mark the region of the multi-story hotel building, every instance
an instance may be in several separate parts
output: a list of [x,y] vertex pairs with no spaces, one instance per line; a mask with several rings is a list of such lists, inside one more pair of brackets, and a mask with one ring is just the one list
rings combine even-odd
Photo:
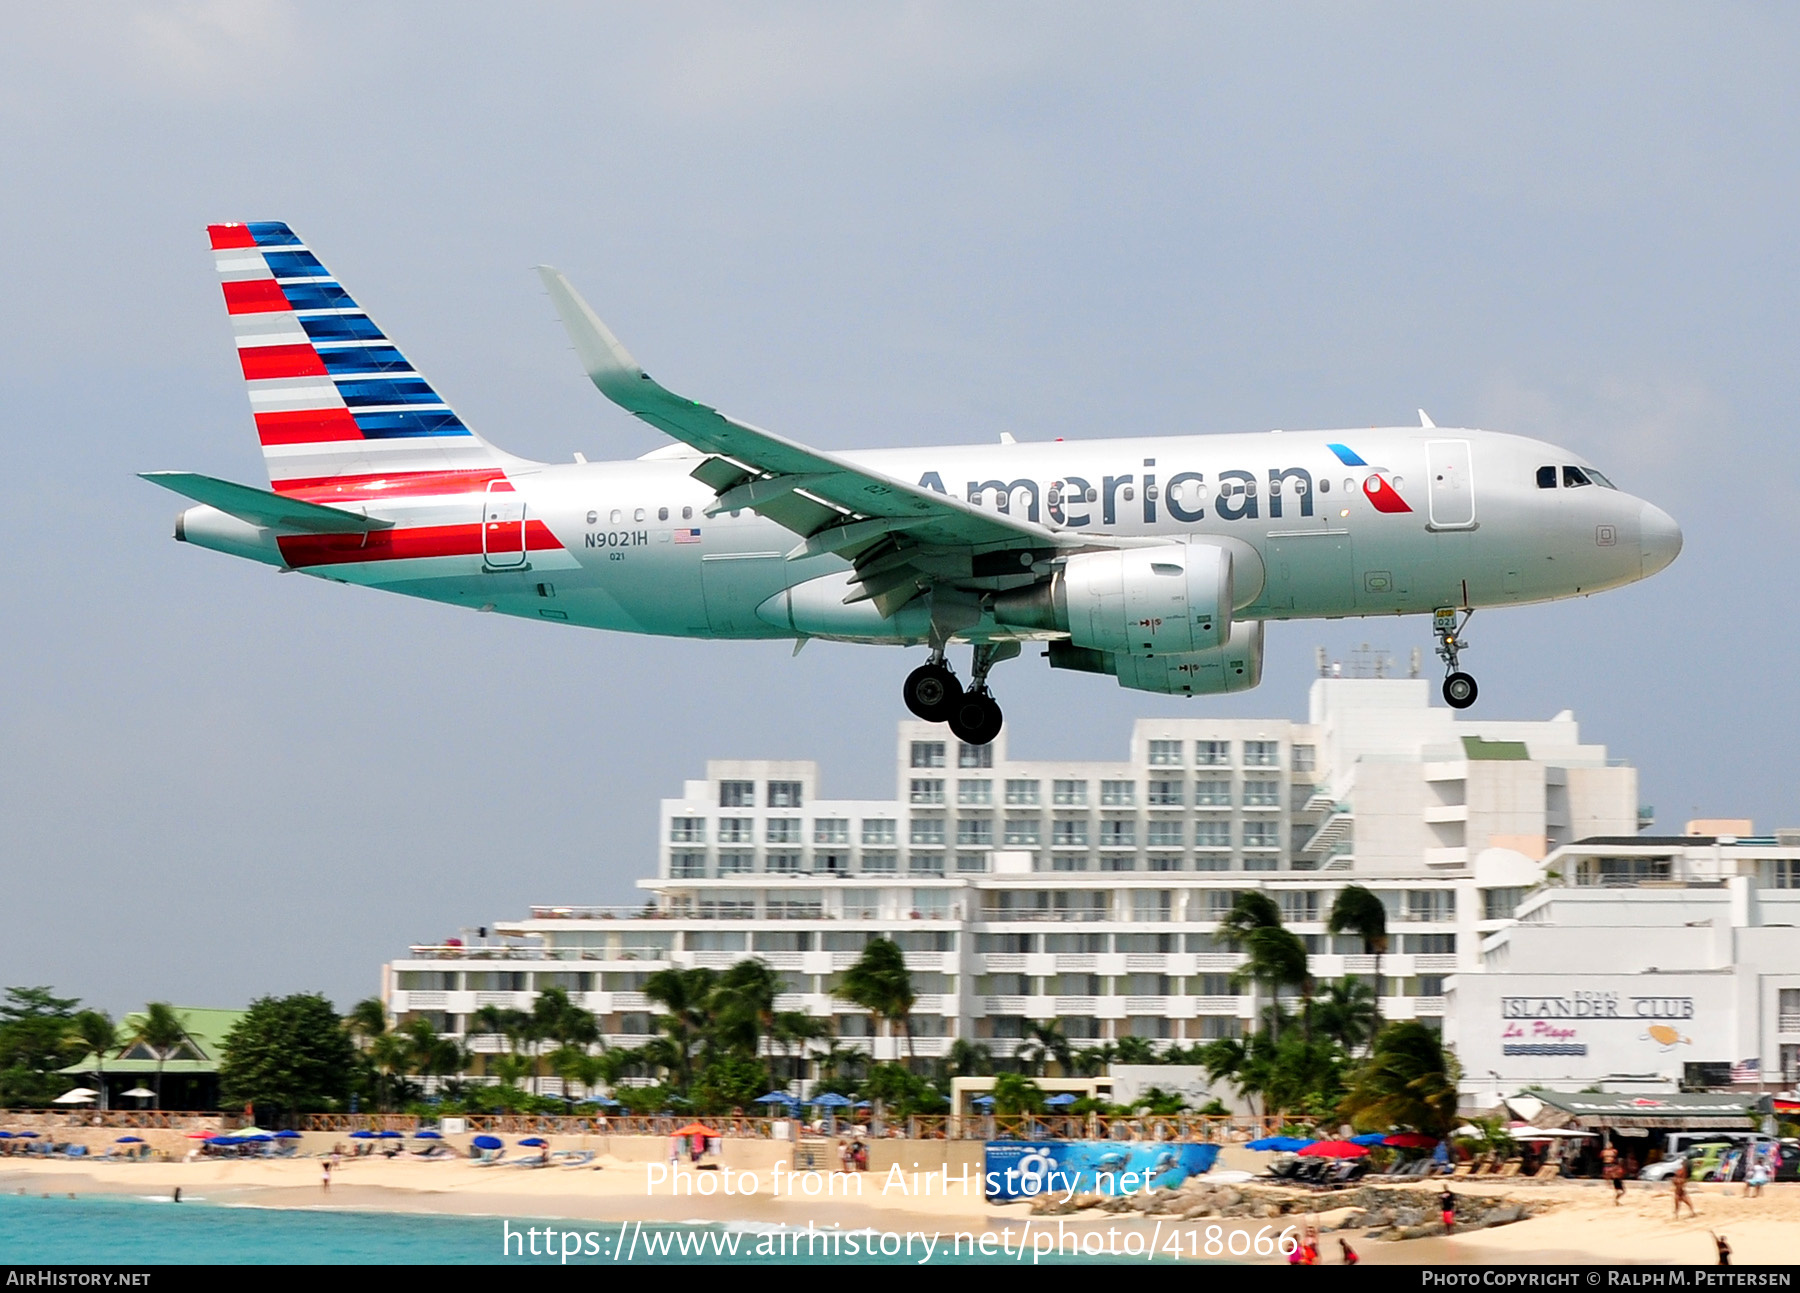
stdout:
[[[978,1039],[1004,1056],[1033,1021],[1054,1019],[1077,1044],[1134,1035],[1164,1045],[1239,1033],[1251,1026],[1257,1003],[1230,980],[1241,959],[1220,942],[1216,926],[1241,889],[1266,890],[1307,945],[1316,980],[1373,975],[1374,963],[1355,938],[1326,933],[1335,893],[1348,881],[1373,889],[1388,907],[1390,943],[1382,962],[1385,1017],[1441,1017],[1448,976],[1482,968],[1482,936],[1512,918],[1511,905],[1541,880],[1548,853],[1589,836],[1630,836],[1640,828],[1636,772],[1582,741],[1570,713],[1540,722],[1482,721],[1429,705],[1426,681],[1322,678],[1313,684],[1307,721],[1174,718],[1138,720],[1122,761],[1014,759],[1004,736],[989,747],[962,746],[937,725],[900,723],[892,799],[829,799],[815,763],[717,759],[660,807],[658,866],[642,908],[534,907],[527,919],[498,922],[499,945],[418,947],[384,969],[384,993],[395,1016],[427,1015],[446,1033],[465,1034],[481,1005],[528,1007],[536,991],[559,985],[600,1016],[610,1045],[646,1041],[655,1009],[642,993],[646,975],[667,965],[720,967],[756,955],[784,975],[791,991],[777,1006],[832,1019],[839,1037],[885,1058],[902,1055],[901,1042],[870,1037],[869,1017],[832,994],[838,978],[872,936],[893,937],[905,951],[918,996],[912,1029],[919,1058],[941,1055],[955,1037]],[[499,1049],[498,1039],[472,1037],[476,1051]]]

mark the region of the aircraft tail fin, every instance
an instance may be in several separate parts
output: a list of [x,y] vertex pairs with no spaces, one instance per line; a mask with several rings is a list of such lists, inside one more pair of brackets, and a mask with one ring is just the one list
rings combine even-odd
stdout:
[[288,226],[278,221],[210,225],[208,229],[255,421],[274,491],[302,496],[366,480],[385,488],[403,487],[408,476],[438,493],[462,484],[477,490],[521,460],[498,451],[474,434]]

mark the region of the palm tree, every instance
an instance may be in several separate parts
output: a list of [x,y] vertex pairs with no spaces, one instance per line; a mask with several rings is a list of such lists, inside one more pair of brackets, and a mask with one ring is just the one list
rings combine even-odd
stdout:
[[811,1043],[822,1040],[829,1041],[834,1034],[830,1020],[813,1017],[803,1012],[779,1012],[773,1016],[769,1034],[772,1043],[779,1046],[785,1059],[790,1055],[791,1049],[797,1046],[800,1053],[798,1069],[794,1076],[802,1081],[805,1077],[806,1057]]
[[991,1075],[994,1070],[994,1059],[987,1045],[958,1037],[952,1042],[946,1057],[946,1065],[950,1075],[961,1077]]
[[1154,1047],[1149,1039],[1136,1036],[1125,1036],[1117,1039],[1114,1047],[1116,1063],[1127,1065],[1149,1065],[1157,1062],[1157,1055]]
[[148,1048],[156,1058],[157,1064],[155,1079],[155,1107],[161,1108],[161,1085],[165,1064],[186,1041],[187,1035],[182,1018],[171,1004],[164,1002],[150,1002],[133,1023],[131,1039],[133,1044],[141,1044]]
[[1320,1031],[1348,1052],[1354,1052],[1372,1040],[1379,1022],[1378,1001],[1372,988],[1360,978],[1351,976],[1329,984],[1324,995],[1315,1008]]
[[1352,933],[1361,939],[1365,955],[1375,957],[1374,976],[1375,1021],[1371,1039],[1380,1026],[1379,1004],[1382,993],[1381,957],[1389,948],[1386,907],[1373,892],[1359,885],[1351,884],[1340,890],[1334,901],[1328,917],[1327,928],[1332,935]]
[[1349,1092],[1341,1103],[1341,1113],[1356,1126],[1372,1130],[1404,1125],[1441,1138],[1457,1124],[1457,1087],[1437,1033],[1424,1024],[1409,1020],[1390,1024],[1377,1036],[1370,1058],[1354,1075]]
[[[1251,939],[1260,931],[1282,929],[1279,905],[1263,891],[1247,890],[1236,893],[1231,909],[1218,924],[1217,935],[1232,951],[1249,953]],[[1232,976],[1236,984],[1250,983],[1253,995],[1253,1018],[1256,1013],[1255,991],[1263,980],[1263,975],[1252,972],[1248,963]],[[1275,958],[1276,954],[1272,946],[1268,950],[1268,958]]]
[[734,963],[720,975],[709,1006],[714,1019],[714,1032],[721,1045],[753,1058],[759,1053],[761,1037],[773,1035],[775,1023],[775,998],[788,991],[788,985],[780,973],[761,960],[745,959]]
[[591,1098],[595,1090],[602,1082],[609,1066],[604,1056],[592,1054],[580,1046],[563,1046],[550,1055],[552,1069],[562,1080],[564,1098],[572,1110],[574,1101],[571,1091],[573,1085],[579,1083],[586,1097]]
[[1247,961],[1231,975],[1236,983],[1268,984],[1276,1004],[1275,1026],[1278,1037],[1280,1013],[1279,992],[1282,987],[1298,987],[1303,994],[1303,1017],[1306,1033],[1310,1037],[1310,978],[1306,948],[1303,939],[1277,924],[1270,926],[1256,926],[1239,935],[1239,946],[1247,954]]
[[388,1031],[388,1018],[385,1005],[378,997],[370,997],[357,1002],[343,1020],[344,1026],[360,1049],[370,1040]]
[[892,939],[876,938],[866,944],[858,960],[846,972],[834,994],[870,1011],[879,1024],[885,1022],[890,1036],[893,1024],[899,1021],[906,1034],[909,1061],[915,1058],[910,1016],[916,997],[902,951]]
[[104,1064],[110,1051],[116,1050],[120,1043],[119,1030],[109,1014],[98,1010],[83,1010],[75,1016],[70,1037],[89,1048],[95,1058],[95,1070],[100,1090],[100,1108],[104,1110],[108,1103]]
[[371,1039],[367,1051],[369,1062],[375,1071],[378,1108],[385,1112],[393,1105],[411,1058],[411,1049],[407,1039],[399,1033],[385,1032]]
[[1027,1070],[1035,1076],[1045,1076],[1048,1064],[1054,1060],[1063,1076],[1069,1074],[1073,1068],[1072,1052],[1069,1040],[1058,1025],[1055,1019],[1036,1022],[1029,1027],[1027,1039],[1016,1054]]
[[541,1059],[542,1043],[548,1041],[557,1043],[558,1049],[575,1048],[586,1049],[600,1040],[598,1021],[591,1012],[574,1004],[564,988],[553,986],[542,989],[534,1002],[530,1015],[530,1038],[533,1043],[534,1073],[534,1087],[537,1079],[537,1061]]
[[664,1006],[667,1013],[658,1017],[657,1023],[673,1048],[673,1069],[679,1090],[685,1094],[691,1084],[694,1047],[706,1037],[710,1021],[708,1004],[718,979],[713,971],[702,967],[686,969],[672,967],[649,974],[642,991],[651,1000]]
[[993,1093],[996,1113],[1005,1114],[1040,1113],[1044,1110],[1044,1092],[1036,1083],[1024,1075],[1013,1073],[1003,1073],[996,1077]]
[[1117,1049],[1111,1042],[1103,1042],[1099,1045],[1085,1048],[1075,1053],[1073,1057],[1074,1072],[1082,1076],[1099,1076],[1117,1057]]

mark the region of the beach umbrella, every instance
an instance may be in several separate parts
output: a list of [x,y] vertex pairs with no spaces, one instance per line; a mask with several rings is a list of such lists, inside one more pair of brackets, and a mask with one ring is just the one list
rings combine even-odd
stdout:
[[500,1138],[486,1134],[475,1136],[471,1143],[475,1148],[486,1150],[503,1148],[504,1143]]
[[995,1103],[995,1097],[984,1094],[975,1096],[971,1098],[971,1103],[983,1105],[991,1105]]
[[1302,1156],[1342,1159],[1366,1156],[1370,1152],[1365,1146],[1348,1141],[1334,1140],[1322,1140],[1313,1142],[1297,1152]]
[[1384,1137],[1382,1144],[1391,1147],[1413,1149],[1428,1149],[1435,1148],[1439,1141],[1436,1137],[1414,1132],[1398,1132]]
[[1062,1093],[1045,1099],[1045,1107],[1056,1106],[1066,1106],[1074,1103],[1079,1098],[1071,1093]]
[[274,1133],[275,1139],[296,1139],[301,1137],[301,1133],[295,1130],[289,1129],[285,1129]]
[[143,1138],[128,1135],[122,1136],[116,1139],[115,1143],[144,1143]]
[[383,1139],[399,1139],[404,1138],[401,1132],[394,1130],[383,1130],[376,1133],[376,1138]]
[[15,1138],[19,1138],[34,1139],[39,1137],[40,1133],[33,1131],[20,1131],[13,1134]]
[[241,1138],[245,1138],[267,1134],[260,1128],[253,1124],[248,1126],[237,1129],[234,1134]]
[[604,1095],[590,1096],[588,1102],[601,1106],[612,1107],[620,1107],[620,1102]]
[[194,1139],[207,1140],[220,1133],[204,1130],[196,1130],[185,1133],[185,1138]]
[[253,1135],[242,1135],[237,1137],[238,1143],[268,1143],[274,1141],[274,1136],[268,1133],[260,1132]]
[[850,1107],[853,1102],[846,1097],[836,1093],[829,1093],[811,1100],[812,1104],[818,1107],[831,1108]]
[[1246,1148],[1259,1151],[1294,1152],[1314,1143],[1308,1139],[1278,1135],[1260,1138],[1247,1143]]
[[0,1139],[9,1139],[13,1138],[13,1133],[5,1130],[0,1130]]
[[349,1133],[349,1138],[356,1139],[372,1139],[377,1138],[377,1133],[365,1129],[356,1131]]
[[754,1103],[765,1104],[786,1104],[791,1105],[799,1102],[795,1098],[784,1092],[771,1092],[755,1099]]
[[1367,1133],[1349,1138],[1350,1142],[1362,1146],[1370,1146],[1384,1144],[1386,1133]]
[[429,1139],[433,1140],[442,1139],[442,1135],[438,1131],[432,1130],[420,1130],[415,1133],[415,1138],[420,1139]]
[[520,1146],[525,1147],[542,1147],[548,1143],[545,1139],[538,1137],[530,1137],[519,1141]]
[[714,1137],[718,1136],[718,1132],[696,1121],[678,1129],[672,1134],[676,1136],[699,1136]]
[[96,1093],[89,1089],[77,1087],[55,1098],[51,1103],[62,1104],[69,1104],[88,1103],[93,1101]]
[[140,1085],[122,1093],[123,1096],[134,1098],[153,1098],[155,1094],[153,1090],[145,1088]]

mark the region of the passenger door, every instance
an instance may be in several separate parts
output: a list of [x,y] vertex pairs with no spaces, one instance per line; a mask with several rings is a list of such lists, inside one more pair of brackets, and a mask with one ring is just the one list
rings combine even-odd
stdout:
[[1472,459],[1470,443],[1465,440],[1433,440],[1427,444],[1428,456],[1429,526],[1437,530],[1475,529],[1475,505],[1472,476]]

